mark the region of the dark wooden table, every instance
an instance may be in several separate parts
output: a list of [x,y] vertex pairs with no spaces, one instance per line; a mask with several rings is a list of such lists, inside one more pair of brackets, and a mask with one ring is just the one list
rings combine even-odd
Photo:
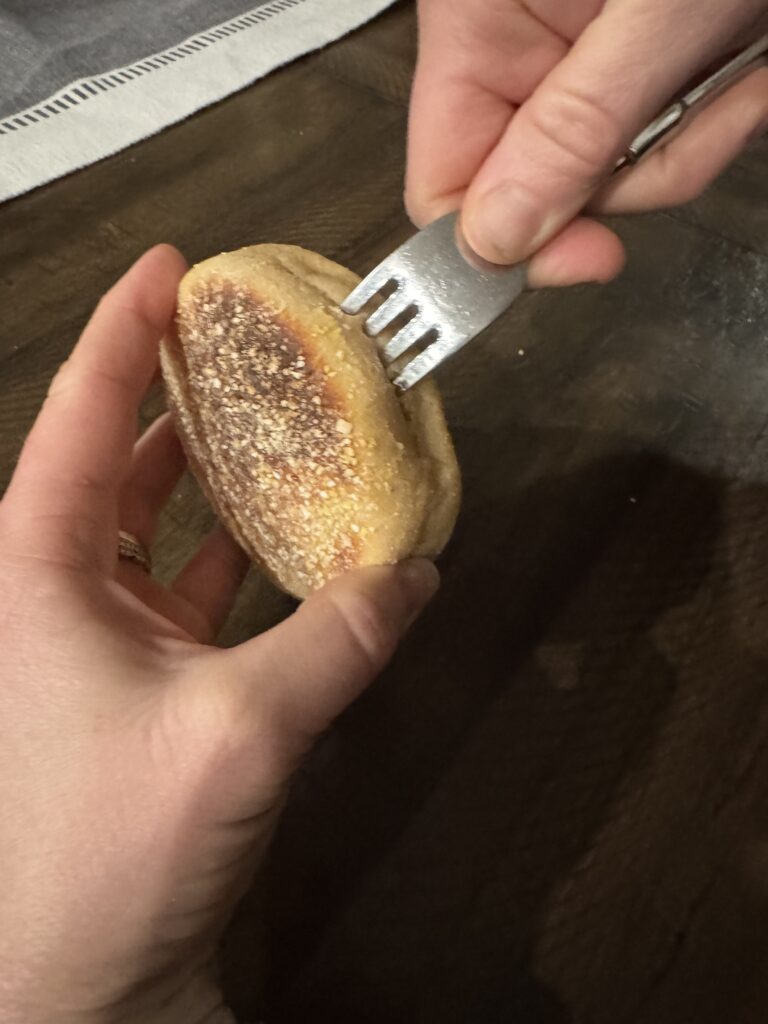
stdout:
[[[617,222],[630,254],[628,270],[615,285],[527,295],[441,378],[467,487],[462,519],[443,564],[445,588],[386,674],[319,746],[298,780],[268,868],[231,929],[223,952],[225,984],[240,1014],[282,1022],[472,1024],[762,1024],[768,1016],[768,149],[762,141],[701,200],[682,210]],[[148,142],[0,208],[0,482],[5,482],[56,365],[66,356],[98,295],[149,245],[165,239],[192,259],[264,240],[303,243],[363,272],[409,231],[401,201],[407,99],[415,49],[413,12],[406,4],[345,41],[295,64]],[[158,551],[162,573],[174,571],[205,529],[211,514],[188,481],[167,510]],[[255,576],[247,584],[224,639],[230,643],[268,626],[287,612],[289,603]],[[161,406],[156,394],[147,405],[147,419]]]

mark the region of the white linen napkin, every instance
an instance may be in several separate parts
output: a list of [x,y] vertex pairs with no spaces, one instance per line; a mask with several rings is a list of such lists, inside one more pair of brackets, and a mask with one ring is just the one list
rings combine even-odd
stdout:
[[[191,0],[95,0],[92,20],[84,19],[90,0],[71,5],[55,0],[44,0],[33,5],[13,1],[0,5],[0,74],[0,203],[108,156],[224,98],[293,59],[336,40],[386,9],[394,0],[260,0],[223,0],[214,4]],[[201,27],[200,19],[242,7],[242,11],[226,21]],[[173,40],[173,33],[193,26],[197,29],[158,51],[148,43]],[[115,67],[115,56],[131,54],[130,61]],[[63,82],[54,93],[45,92],[46,83]],[[74,69],[82,72],[75,79],[66,75]],[[27,103],[22,110],[13,106],[23,99]]]

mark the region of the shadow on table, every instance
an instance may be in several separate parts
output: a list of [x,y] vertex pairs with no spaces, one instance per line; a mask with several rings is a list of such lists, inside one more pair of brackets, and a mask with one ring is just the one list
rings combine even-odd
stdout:
[[[590,850],[626,778],[649,760],[677,679],[675,668],[654,641],[654,626],[671,610],[691,602],[707,576],[720,528],[722,484],[651,454],[610,456],[574,472],[527,486],[517,483],[499,451],[496,471],[477,485],[469,476],[462,520],[443,564],[443,590],[385,674],[319,745],[298,779],[276,839],[266,882],[268,1024],[377,1022],[564,1024],[572,1019],[564,1004],[536,976],[532,961],[536,944],[546,940],[546,909],[561,885]],[[229,993],[236,1010],[248,1017],[261,1008],[251,980],[230,973]],[[458,438],[466,467],[485,440],[463,430]],[[246,913],[234,927],[241,947],[254,934]],[[578,924],[569,940],[578,945]]]

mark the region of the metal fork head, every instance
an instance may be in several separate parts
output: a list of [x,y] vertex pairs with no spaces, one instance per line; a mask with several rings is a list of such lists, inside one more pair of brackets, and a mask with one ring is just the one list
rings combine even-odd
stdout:
[[452,213],[439,219],[413,236],[377,266],[347,297],[341,305],[342,312],[355,315],[386,288],[394,286],[394,290],[363,324],[370,337],[376,337],[398,318],[408,318],[380,352],[387,368],[412,350],[419,349],[404,366],[399,364],[392,383],[400,392],[407,391],[491,324],[517,297],[525,286],[527,266],[497,267],[471,255],[459,236],[456,213]]

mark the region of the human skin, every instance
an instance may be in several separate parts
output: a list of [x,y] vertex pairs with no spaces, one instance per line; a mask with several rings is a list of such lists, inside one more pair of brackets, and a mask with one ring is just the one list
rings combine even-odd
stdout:
[[[285,624],[230,651],[218,650],[212,643],[246,568],[245,558],[222,529],[215,530],[169,590],[115,556],[119,525],[150,543],[158,514],[184,467],[183,453],[166,417],[135,446],[137,409],[156,369],[158,341],[168,325],[184,263],[176,251],[161,246],[142,259],[103,301],[71,358],[56,379],[0,508],[0,718],[4,730],[0,754],[0,1019],[6,1024],[218,1024],[231,1021],[212,970],[217,939],[268,845],[292,772],[315,738],[376,675],[437,585],[436,569],[424,561],[348,574],[311,598]],[[607,187],[604,178],[626,144],[687,79],[720,54],[743,29],[755,37],[764,0],[571,0],[421,0],[421,41],[410,128],[407,204],[417,224],[461,207],[463,231],[476,252],[501,264],[532,256],[529,279],[534,286],[609,279],[621,268],[624,253],[616,236],[581,212],[631,212],[682,202],[696,195],[764,128],[768,112],[768,71],[756,72],[714,103],[679,139]]]
[[420,50],[411,107],[406,202],[413,220],[421,226],[448,210],[461,208],[462,231],[473,250],[490,261],[505,264],[532,257],[528,281],[535,286],[572,284],[582,280],[607,281],[623,267],[624,254],[618,239],[607,227],[581,213],[629,213],[680,204],[698,195],[768,123],[768,68],[759,69],[705,109],[680,137],[607,185],[609,172],[630,141],[692,77],[728,52],[766,31],[767,0],[485,0],[419,0]]
[[318,592],[277,628],[230,650],[212,644],[247,567],[247,559],[222,529],[215,529],[168,590],[132,563],[116,559],[118,526],[150,544],[158,515],[184,468],[184,456],[166,416],[135,445],[138,406],[157,369],[158,343],[169,324],[185,262],[167,245],[146,254],[102,301],[72,355],[55,379],[0,507],[0,723],[0,1020],[5,1024],[216,1024],[232,1020],[213,976],[213,958],[220,932],[267,848],[291,775],[314,740],[381,670],[402,635],[437,587],[437,571],[425,560],[349,573]]

